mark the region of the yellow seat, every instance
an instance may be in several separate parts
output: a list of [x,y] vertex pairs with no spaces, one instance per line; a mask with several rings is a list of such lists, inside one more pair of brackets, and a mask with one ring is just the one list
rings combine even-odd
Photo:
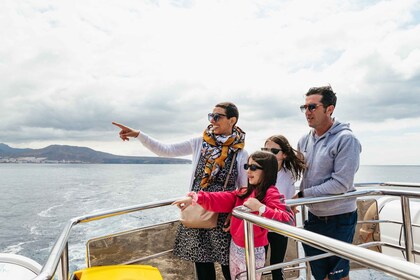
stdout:
[[74,272],[75,279],[82,280],[163,280],[163,279],[158,269],[152,266],[146,265],[113,265],[109,266],[105,266],[93,267],[80,270]]

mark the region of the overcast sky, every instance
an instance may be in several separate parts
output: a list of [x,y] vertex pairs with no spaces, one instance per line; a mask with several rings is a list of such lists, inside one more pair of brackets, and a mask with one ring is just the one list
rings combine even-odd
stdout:
[[211,0],[183,1],[101,0],[45,1],[2,0],[0,4],[0,142],[18,148],[41,148],[53,144],[84,146],[97,150],[122,155],[151,155],[138,141],[122,142],[118,137],[119,130],[110,123],[116,121],[141,130],[158,139],[171,143],[199,136],[208,124],[207,115],[219,101],[233,101],[240,110],[239,126],[246,132],[246,148],[250,153],[260,148],[268,136],[275,134],[284,134],[295,148],[299,138],[310,130],[298,106],[304,103],[304,95],[310,87],[330,84],[337,93],[338,101],[334,115],[339,121],[348,122],[363,146],[361,164],[420,164],[420,1],[401,0],[379,1],[317,1]]

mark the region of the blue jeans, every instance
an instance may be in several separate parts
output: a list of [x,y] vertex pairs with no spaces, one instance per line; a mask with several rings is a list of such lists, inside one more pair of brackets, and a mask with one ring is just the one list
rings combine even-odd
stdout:
[[[348,243],[352,243],[357,221],[357,209],[356,211],[327,217],[318,217],[309,212],[307,221],[305,221],[304,228],[307,230]],[[310,262],[312,274],[316,280],[320,280],[326,277],[329,279],[339,279],[348,276],[350,268],[349,261],[345,259],[335,256],[324,258]],[[325,252],[307,245],[303,244],[306,256],[312,256],[324,253]]]

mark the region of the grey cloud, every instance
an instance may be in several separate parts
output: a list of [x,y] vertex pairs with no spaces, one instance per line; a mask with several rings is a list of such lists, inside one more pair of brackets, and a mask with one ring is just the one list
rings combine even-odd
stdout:
[[[418,105],[420,101],[420,68],[418,64],[418,5],[383,1],[352,3],[344,6],[333,3],[312,5],[312,9],[302,10],[300,3],[271,1],[263,4],[244,3],[246,8],[236,11],[236,6],[210,2],[206,6],[187,0],[174,0],[163,6],[157,1],[138,1],[135,6],[130,3],[86,3],[82,6],[55,2],[22,6],[10,4],[2,11],[5,43],[0,47],[0,119],[0,142],[34,142],[42,140],[53,143],[64,141],[114,141],[117,128],[110,123],[116,121],[144,131],[154,137],[161,139],[201,133],[208,123],[207,115],[219,101],[231,101],[238,105],[240,112],[239,126],[247,127],[251,134],[272,129],[266,125],[294,127],[290,124],[298,123],[305,131],[307,127],[299,107],[304,101],[304,94],[310,86],[329,81],[338,94],[338,104],[335,114],[340,120],[382,124],[387,119],[418,118]],[[213,22],[219,10],[227,8],[225,15]],[[381,17],[372,17],[376,9],[380,10]],[[217,8],[209,12],[206,7]]]
[[[207,113],[211,111],[216,102],[209,101],[206,97],[200,98],[205,90],[198,85],[179,84],[159,87],[141,93],[141,89],[121,89],[119,93],[114,87],[102,91],[102,86],[92,85],[81,88],[58,88],[53,93],[43,95],[42,92],[36,92],[37,85],[15,86],[10,90],[19,91],[16,97],[11,96],[3,99],[1,116],[7,116],[7,122],[0,125],[0,139],[11,141],[22,141],[31,138],[35,140],[48,139],[52,141],[58,139],[66,140],[70,138],[90,140],[97,140],[98,134],[115,133],[115,128],[110,124],[113,120],[158,136],[172,134],[178,135],[196,133],[200,133],[207,123]],[[198,93],[185,96],[186,92]],[[22,130],[31,131],[31,136]]]
[[[371,122],[381,122],[387,119],[398,119],[415,118],[419,116],[418,104],[420,104],[420,69],[410,77],[406,77],[395,69],[391,65],[383,64],[379,57],[374,57],[368,62],[366,62],[367,66],[360,69],[367,69],[367,73],[363,82],[359,87],[360,91],[356,93],[348,92],[343,98],[338,94],[338,100],[337,110],[340,110],[346,118],[350,118],[356,120],[363,120]],[[353,86],[349,86],[350,91]],[[340,99],[344,100],[342,103]]]
[[149,91],[143,92],[142,98],[137,98],[133,96],[132,100],[127,102],[130,108],[128,112],[122,108],[117,109],[113,118],[122,123],[135,125],[138,129],[142,129],[146,132],[159,134],[166,133],[182,133],[196,129],[197,120],[203,120],[206,116],[202,111],[212,110],[212,105],[207,104],[206,98],[201,98],[196,95],[188,95],[187,92],[202,92],[199,86],[178,83],[174,85],[158,87]]
[[278,92],[259,94],[252,95],[252,97],[246,95],[238,102],[242,107],[242,115],[249,120],[248,118],[256,118],[264,120],[275,118],[285,118],[296,117],[300,116],[301,112],[299,107],[303,101],[303,94],[290,92],[282,92],[282,88],[281,90],[280,87]]

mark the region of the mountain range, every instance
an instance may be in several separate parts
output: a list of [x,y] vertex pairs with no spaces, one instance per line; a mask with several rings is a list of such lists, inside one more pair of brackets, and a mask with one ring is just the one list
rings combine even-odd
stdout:
[[122,156],[93,150],[92,148],[63,145],[51,145],[41,149],[19,148],[13,148],[3,143],[0,143],[0,156],[1,162],[17,162],[22,161],[23,158],[34,158],[38,159],[37,162],[43,163],[54,162],[77,163],[91,163],[114,164],[190,164],[192,160],[185,159],[160,157],[138,156]]

